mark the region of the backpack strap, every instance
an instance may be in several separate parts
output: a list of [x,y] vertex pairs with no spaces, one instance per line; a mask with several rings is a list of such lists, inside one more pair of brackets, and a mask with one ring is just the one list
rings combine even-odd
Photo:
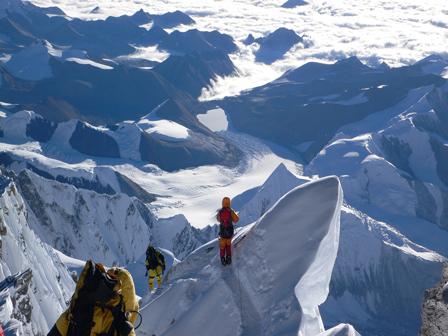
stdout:
[[133,329],[133,325],[127,319],[125,309],[124,299],[122,295],[120,295],[120,301],[118,305],[114,306],[110,306],[102,304],[98,304],[97,306],[103,309],[107,309],[111,312],[113,317],[113,321],[107,333],[100,335],[103,336],[114,336],[118,335],[123,336],[128,336]]

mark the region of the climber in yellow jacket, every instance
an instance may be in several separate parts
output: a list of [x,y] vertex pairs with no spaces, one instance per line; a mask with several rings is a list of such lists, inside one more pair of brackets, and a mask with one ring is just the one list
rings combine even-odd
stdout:
[[146,256],[145,265],[147,270],[146,274],[147,276],[149,272],[149,278],[148,280],[150,291],[154,291],[154,279],[157,278],[158,288],[161,288],[162,280],[162,276],[166,268],[164,255],[158,250],[153,247],[154,246],[149,245],[146,251]]
[[135,336],[134,325],[138,315],[139,306],[135,291],[134,283],[131,275],[126,269],[120,268],[112,268],[106,271],[103,265],[99,264],[95,264],[89,260],[86,264],[77,283],[76,288],[71,300],[69,308],[63,313],[47,336],[69,336],[86,335],[95,336],[99,335],[116,336]]

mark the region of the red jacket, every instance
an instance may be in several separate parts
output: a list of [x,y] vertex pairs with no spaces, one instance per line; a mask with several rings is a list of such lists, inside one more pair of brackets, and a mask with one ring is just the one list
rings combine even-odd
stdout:
[[4,332],[1,325],[0,326],[0,336],[4,336]]

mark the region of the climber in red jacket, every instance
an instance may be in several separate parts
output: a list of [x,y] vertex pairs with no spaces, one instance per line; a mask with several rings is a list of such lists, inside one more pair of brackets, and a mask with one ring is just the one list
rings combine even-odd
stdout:
[[217,219],[220,223],[219,232],[219,237],[220,253],[221,261],[223,265],[230,265],[232,261],[231,256],[231,244],[232,238],[234,234],[234,224],[238,222],[239,218],[235,211],[231,207],[231,201],[229,197],[224,197],[222,201],[222,208],[218,211],[217,215]]

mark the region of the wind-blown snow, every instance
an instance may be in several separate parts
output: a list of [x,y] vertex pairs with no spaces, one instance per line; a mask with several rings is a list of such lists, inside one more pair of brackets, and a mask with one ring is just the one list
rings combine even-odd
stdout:
[[[325,300],[338,246],[340,208],[342,203],[342,190],[337,179],[330,177],[300,186],[288,193],[265,214],[258,222],[239,231],[234,240],[234,263],[229,267],[223,268],[219,262],[217,240],[203,246],[173,268],[167,277],[167,290],[161,295],[142,309],[143,324],[139,331],[141,335],[161,334],[166,335],[190,334],[203,335],[238,335],[253,336],[289,334],[314,335],[324,331],[317,306]],[[221,328],[223,316],[226,321],[226,328]]]
[[107,65],[92,61],[93,60],[79,58],[73,57],[68,57],[70,58],[66,58],[66,61],[74,62],[83,65],[88,65],[104,70],[111,70],[114,68],[112,67]]

